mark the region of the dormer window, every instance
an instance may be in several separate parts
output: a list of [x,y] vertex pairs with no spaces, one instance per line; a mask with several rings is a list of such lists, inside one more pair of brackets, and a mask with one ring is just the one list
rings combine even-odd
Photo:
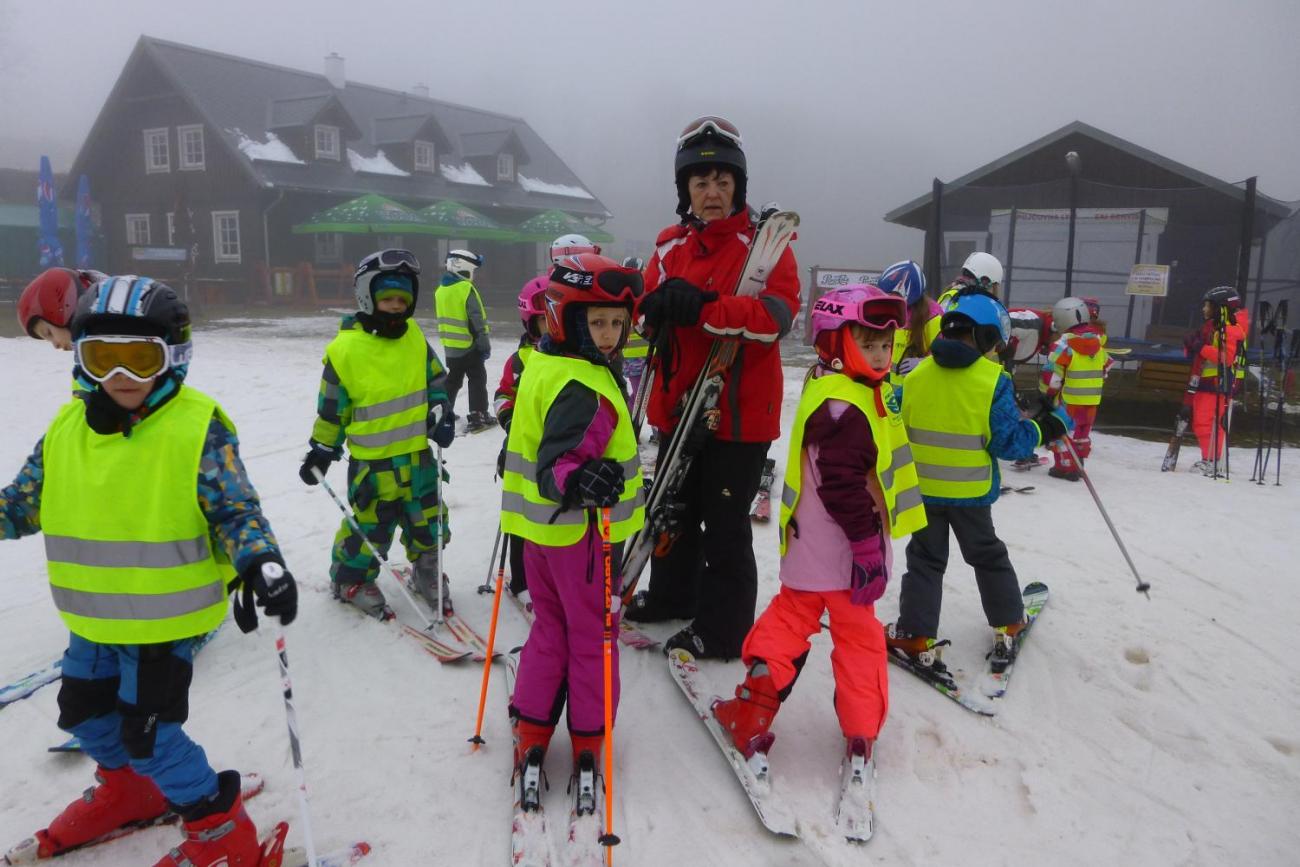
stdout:
[[414,167],[417,171],[434,172],[436,168],[434,143],[428,141],[416,140],[414,144]]
[[316,159],[340,160],[339,133],[339,127],[324,125],[316,125],[314,128],[315,150]]
[[515,168],[514,155],[510,153],[499,153],[497,156],[497,180],[509,182],[514,180],[515,176]]

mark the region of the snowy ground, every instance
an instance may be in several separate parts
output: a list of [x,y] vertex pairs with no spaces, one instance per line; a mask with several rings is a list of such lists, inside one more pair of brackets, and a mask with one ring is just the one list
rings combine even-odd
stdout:
[[[1004,496],[995,514],[1023,581],[1045,579],[1054,592],[997,718],[980,719],[893,669],[891,713],[879,742],[878,835],[865,847],[852,847],[830,832],[829,814],[840,752],[825,635],[814,639],[814,653],[777,723],[773,770],[802,817],[801,843],[767,837],[716,749],[668,677],[661,656],[628,650],[623,653],[624,702],[617,731],[616,862],[627,865],[952,864],[1225,864],[1294,864],[1300,840],[1300,681],[1293,666],[1300,609],[1295,564],[1300,455],[1287,451],[1283,487],[1248,485],[1253,449],[1234,450],[1232,484],[1158,472],[1162,445],[1098,435],[1090,470],[1152,590],[1150,602],[1134,593],[1127,569],[1083,485],[1012,472],[1009,481],[1038,486],[1032,494]],[[334,320],[315,316],[200,331],[190,382],[218,398],[238,424],[245,460],[302,591],[300,619],[287,633],[318,843],[323,851],[360,836],[376,845],[370,864],[505,865],[508,855],[510,749],[501,672],[494,672],[483,751],[468,753],[481,674],[477,667],[442,667],[397,633],[338,606],[328,595],[328,549],[340,517],[325,493],[302,486],[296,472],[313,416],[320,359]],[[260,826],[297,817],[271,629],[245,637],[230,623],[197,661],[189,729],[217,766],[261,771],[270,782],[249,810]],[[44,751],[59,741],[55,686],[0,711],[0,840],[14,842],[42,825],[91,782],[89,760]],[[500,437],[493,433],[459,440],[449,451],[454,539],[446,554],[459,608],[486,633],[490,602],[469,592],[487,573],[499,499],[492,475]],[[46,590],[41,541],[29,539],[0,545],[0,681],[8,682],[57,658],[67,637]],[[67,392],[70,357],[27,339],[0,339],[0,404],[13,413],[0,431],[0,468],[11,478]],[[971,574],[959,560],[950,569],[943,632],[954,641],[949,664],[975,668],[988,640]],[[177,840],[165,828],[67,859],[69,864],[150,864]],[[777,589],[774,523],[755,531],[763,602]],[[560,735],[550,769],[555,813],[564,816],[567,747]],[[526,636],[517,612],[503,605],[499,644],[508,649]],[[739,663],[704,665],[718,693],[729,693],[741,672]],[[801,371],[787,370],[786,422],[794,409]],[[493,382],[513,343],[502,339],[489,363]],[[896,614],[896,584],[878,607],[882,622]],[[783,464],[784,441],[771,452]]]

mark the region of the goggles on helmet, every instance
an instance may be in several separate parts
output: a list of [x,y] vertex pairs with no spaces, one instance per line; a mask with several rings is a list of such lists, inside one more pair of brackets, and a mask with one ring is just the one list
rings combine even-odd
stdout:
[[365,257],[359,264],[358,273],[372,270],[387,271],[405,268],[416,274],[420,274],[420,265],[414,254],[407,250],[402,249],[390,248],[373,253]]
[[603,297],[590,298],[590,303],[611,302],[617,303],[637,301],[643,293],[644,287],[642,275],[638,272],[615,269],[602,270],[596,273],[574,269],[563,264],[556,264],[550,276],[550,281],[590,291],[594,294],[603,293]]
[[677,148],[682,148],[707,135],[711,134],[728,142],[737,148],[742,148],[741,134],[735,125],[723,118],[715,116],[703,116],[693,121],[684,128],[677,140]]
[[90,379],[102,383],[118,372],[138,382],[147,383],[171,368],[188,363],[192,350],[192,344],[169,345],[161,337],[147,336],[84,336],[75,342],[76,363]]

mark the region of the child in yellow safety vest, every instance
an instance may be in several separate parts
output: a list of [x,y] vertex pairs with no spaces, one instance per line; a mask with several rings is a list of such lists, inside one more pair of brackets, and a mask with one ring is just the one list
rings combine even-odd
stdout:
[[[1050,350],[1047,363],[1043,366],[1039,390],[1051,402],[1063,404],[1074,425],[1072,440],[1080,460],[1087,460],[1091,450],[1091,433],[1102,396],[1104,380],[1113,362],[1105,347],[1105,335],[1092,318],[1085,298],[1068,297],[1057,301],[1052,310],[1053,327],[1060,335]],[[1048,475],[1072,481],[1080,480],[1080,468],[1076,466],[1068,449],[1059,439],[1049,445],[1055,461]]]

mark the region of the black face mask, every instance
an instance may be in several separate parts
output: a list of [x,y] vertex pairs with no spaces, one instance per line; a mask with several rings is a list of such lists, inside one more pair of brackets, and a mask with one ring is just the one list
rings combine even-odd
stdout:
[[106,435],[126,432],[129,427],[132,413],[118,405],[100,386],[91,391],[83,392],[82,398],[86,406],[85,414],[86,422],[97,434]]
[[356,317],[366,331],[381,337],[391,339],[400,338],[406,333],[408,326],[409,313],[389,313],[381,311],[376,311],[372,313],[358,312]]

